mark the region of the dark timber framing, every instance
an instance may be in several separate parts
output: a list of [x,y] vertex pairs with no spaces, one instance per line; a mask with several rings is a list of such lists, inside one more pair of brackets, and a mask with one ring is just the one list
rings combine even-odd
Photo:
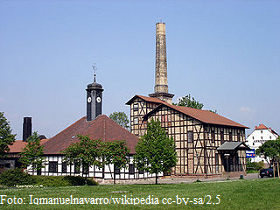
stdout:
[[[133,155],[130,155],[129,158],[130,162],[124,170],[124,168],[120,169],[115,168],[113,164],[104,166],[106,168],[99,168],[95,166],[86,167],[86,171],[82,169],[85,167],[81,166],[76,168],[78,170],[75,170],[75,164],[65,166],[65,162],[63,160],[63,155],[58,155],[56,154],[52,155],[50,154],[45,156],[46,163],[44,168],[40,171],[41,175],[54,176],[76,176],[91,177],[99,179],[103,179],[108,180],[113,179],[115,173],[116,180],[144,179],[154,177],[154,174],[152,175],[146,172],[144,173],[136,169],[133,164]],[[30,174],[39,175],[37,171],[33,171],[29,169],[28,171]]]
[[[143,136],[147,128],[147,121],[149,121],[153,118],[161,122],[161,126],[165,129],[169,136],[174,139],[176,147],[178,161],[176,166],[172,170],[172,174],[178,176],[189,176],[198,175],[207,176],[220,175],[226,172],[246,172],[246,156],[245,151],[217,151],[217,148],[222,145],[226,141],[238,141],[245,142],[245,126],[241,127],[235,126],[212,124],[206,123],[187,115],[175,109],[163,102],[163,104],[147,101],[146,98],[135,97],[127,103],[130,107],[131,132],[139,137]],[[225,153],[229,155],[224,156]]]

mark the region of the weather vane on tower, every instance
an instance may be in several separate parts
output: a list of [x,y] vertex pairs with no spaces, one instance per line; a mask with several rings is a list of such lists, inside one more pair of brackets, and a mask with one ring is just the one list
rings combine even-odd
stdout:
[[96,78],[97,64],[95,62],[93,66],[92,64],[92,67],[94,71],[94,82],[96,82]]

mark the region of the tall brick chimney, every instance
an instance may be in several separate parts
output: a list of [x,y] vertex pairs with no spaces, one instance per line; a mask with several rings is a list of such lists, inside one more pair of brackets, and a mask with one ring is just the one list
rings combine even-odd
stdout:
[[154,92],[153,94],[149,94],[150,97],[155,97],[167,102],[171,104],[174,94],[172,94],[168,93],[167,74],[167,66],[166,45],[166,36],[165,23],[157,23],[156,26],[156,56],[155,77],[155,83]]
[[23,128],[23,141],[26,142],[28,137],[31,135],[32,131],[32,118],[30,117],[24,117]]

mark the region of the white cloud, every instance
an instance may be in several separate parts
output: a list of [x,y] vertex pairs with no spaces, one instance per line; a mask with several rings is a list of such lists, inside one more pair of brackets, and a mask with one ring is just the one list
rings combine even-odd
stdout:
[[249,108],[251,107],[242,106],[242,108],[241,106],[239,110],[242,112],[250,113],[254,112],[253,109]]

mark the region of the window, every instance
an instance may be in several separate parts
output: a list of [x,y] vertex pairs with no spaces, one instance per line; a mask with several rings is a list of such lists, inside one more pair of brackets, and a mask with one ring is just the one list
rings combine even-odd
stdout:
[[138,103],[134,104],[133,105],[133,111],[138,111],[139,107],[138,108]]
[[114,173],[116,174],[120,174],[120,168],[114,165]]
[[229,141],[232,141],[232,132],[230,130],[229,135]]
[[62,173],[66,173],[67,171],[67,163],[66,162],[62,162]]
[[254,140],[254,136],[252,136],[253,141]]
[[82,170],[83,174],[88,174],[89,172],[89,166],[86,164],[84,164]]
[[80,173],[80,166],[76,163],[74,163],[74,173]]
[[5,168],[10,168],[10,163],[5,163]]
[[162,115],[161,117],[161,121],[164,122],[168,122],[168,115]]
[[135,168],[133,164],[129,164],[129,174],[132,175],[135,173]]
[[271,136],[268,137],[271,139]]
[[37,171],[37,175],[41,175],[41,169],[38,169]]
[[49,172],[56,173],[58,172],[58,162],[56,161],[50,161],[49,164]]
[[220,172],[219,171],[219,154],[216,153],[215,156],[215,161],[216,169],[216,173]]
[[224,131],[222,129],[220,134],[221,136],[221,140],[223,144],[224,141]]
[[263,139],[263,136],[261,136],[261,139]]
[[134,124],[138,124],[138,117],[137,117],[135,118],[134,119]]
[[144,174],[144,170],[139,170],[139,174]]
[[212,129],[211,134],[212,143],[215,143],[215,130],[213,130]]
[[262,129],[261,132],[262,133],[263,133]]
[[188,131],[187,136],[188,134],[188,142],[193,142],[193,131]]
[[240,133],[237,133],[237,141],[240,141]]

